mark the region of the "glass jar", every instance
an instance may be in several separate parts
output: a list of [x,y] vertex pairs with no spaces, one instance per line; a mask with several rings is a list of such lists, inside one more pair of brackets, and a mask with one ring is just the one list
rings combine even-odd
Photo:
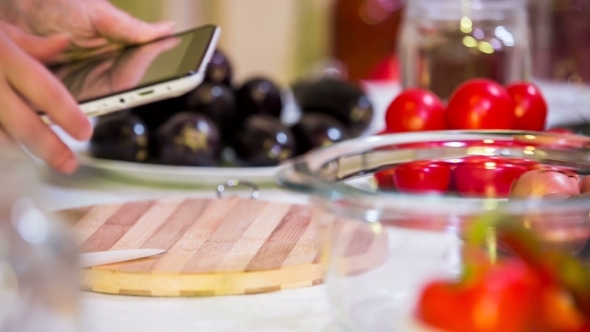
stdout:
[[[456,280],[462,275],[470,236],[468,229],[490,218],[509,220],[511,224],[531,231],[541,239],[542,248],[557,248],[587,264],[590,260],[588,253],[590,234],[590,198],[575,200],[472,198],[449,195],[412,195],[378,190],[372,180],[375,172],[410,161],[427,160],[445,160],[452,162],[470,156],[493,157],[496,162],[484,165],[493,169],[508,157],[537,162],[545,168],[566,169],[584,176],[590,174],[590,138],[572,135],[564,136],[553,134],[493,131],[489,132],[437,132],[388,135],[352,140],[310,153],[279,173],[278,182],[287,189],[312,194],[318,243],[322,250],[321,260],[326,270],[325,281],[337,323],[347,331],[433,331],[429,329],[415,329],[422,325],[416,314],[420,297],[426,286],[436,280]],[[506,256],[506,251],[493,227],[488,227],[480,245],[483,259],[498,259]],[[466,307],[463,302],[450,302],[439,298],[438,307],[448,307],[453,320]]]
[[36,204],[39,198],[36,189],[39,184],[38,171],[30,159],[25,157],[23,152],[2,143],[2,133],[0,132],[0,206],[0,331],[32,331],[67,332],[79,330],[78,313],[78,294],[77,253],[76,248],[63,225],[55,218],[37,209]]
[[538,79],[577,83],[590,81],[590,35],[590,2],[586,1],[570,0],[529,0],[528,4],[529,18],[532,34],[532,42],[534,70],[533,75]]
[[488,78],[504,84],[514,81],[525,80],[530,77],[530,55],[525,0],[415,0],[408,3],[405,17],[403,22],[398,46],[402,73],[402,84],[404,88],[417,87],[431,90],[443,99],[448,99],[456,87],[467,80],[477,77]]
[[573,130],[581,133],[588,134],[588,115],[590,111],[590,90],[588,86],[590,79],[590,20],[590,2],[575,0],[528,0],[529,23],[531,32],[531,44],[533,57],[533,77],[536,84],[540,87],[551,110],[549,117],[554,126],[574,126]]

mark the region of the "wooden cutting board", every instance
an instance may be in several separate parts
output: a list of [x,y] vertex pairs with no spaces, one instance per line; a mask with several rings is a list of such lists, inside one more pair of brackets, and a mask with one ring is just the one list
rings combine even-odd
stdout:
[[[95,206],[61,212],[62,216],[72,220],[74,233],[82,252],[148,248],[163,249],[168,251],[158,256],[127,262],[83,269],[83,283],[87,290],[102,293],[147,296],[202,296],[259,293],[320,284],[323,279],[323,269],[320,263],[320,254],[315,235],[317,224],[335,225],[333,218],[324,213],[314,213],[312,208],[306,206],[232,198],[219,199],[168,199]],[[344,253],[345,260],[339,263],[349,273],[356,273],[379,265],[387,251],[387,238],[358,223],[338,223],[337,232],[348,244]]]

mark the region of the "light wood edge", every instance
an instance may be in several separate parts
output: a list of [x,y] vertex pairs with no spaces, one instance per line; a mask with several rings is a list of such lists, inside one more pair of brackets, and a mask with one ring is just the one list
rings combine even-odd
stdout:
[[227,273],[192,274],[154,273],[149,274],[117,271],[98,268],[82,269],[82,284],[85,290],[101,293],[123,295],[162,297],[189,297],[227,295],[236,295],[262,293],[295,288],[308,287],[322,283],[324,271],[320,264],[308,264],[274,270]]

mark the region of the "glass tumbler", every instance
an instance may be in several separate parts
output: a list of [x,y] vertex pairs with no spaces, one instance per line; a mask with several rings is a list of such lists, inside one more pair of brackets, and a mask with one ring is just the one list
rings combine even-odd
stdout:
[[[480,198],[448,193],[444,195],[412,194],[378,189],[374,182],[374,173],[409,162],[435,161],[455,164],[463,160],[482,161],[480,166],[465,165],[465,169],[484,170],[489,174],[533,164],[535,169],[559,170],[573,177],[590,175],[590,138],[573,135],[495,131],[474,132],[439,132],[396,134],[352,140],[311,152],[285,168],[278,175],[278,183],[290,190],[311,194],[318,242],[322,250],[321,261],[326,270],[325,283],[337,324],[345,331],[440,331],[423,322],[418,309],[423,307],[421,296],[427,287],[439,281],[454,282],[473,271],[465,268],[502,262],[513,258],[506,237],[494,223],[485,223],[484,232],[478,232],[479,242],[473,242],[471,229],[490,220],[506,222],[512,227],[529,231],[539,239],[542,250],[556,250],[584,264],[590,263],[590,196],[577,199],[536,199]],[[450,297],[461,290],[460,286],[450,286],[447,293],[436,297],[436,305],[429,310],[439,310],[439,319],[455,322],[467,321],[470,302]],[[498,312],[507,320],[505,324],[519,323],[508,319],[519,317],[513,308],[527,308],[536,304],[522,293],[502,303],[509,309],[496,306],[494,295],[479,311],[490,315],[478,315],[493,322]],[[487,279],[497,296],[509,296],[501,286],[504,279],[499,277]],[[537,331],[537,329],[512,327],[508,329],[482,329],[486,331]],[[495,180],[489,179],[488,185],[502,184],[503,175],[493,175]],[[469,177],[460,176],[456,165],[453,182],[458,186],[460,177],[466,181]],[[542,271],[550,275],[559,274],[562,268],[547,268]],[[480,171],[471,178],[471,182],[485,179]],[[535,264],[545,264],[543,253]],[[582,282],[588,287],[590,277]],[[464,327],[461,331],[478,331]],[[532,317],[540,323],[543,317]],[[508,161],[513,166],[501,166]]]
[[531,66],[526,5],[525,0],[414,0],[408,2],[398,44],[398,50],[402,72],[402,84],[404,88],[417,87],[431,90],[443,99],[448,99],[456,87],[467,80],[478,77],[491,79],[504,84],[514,81],[529,79],[531,72]]
[[37,209],[36,204],[39,198],[36,189],[39,184],[38,170],[22,151],[3,144],[0,131],[0,321],[0,331],[32,331],[65,332],[79,331],[80,325],[78,319],[78,295],[77,250],[66,230],[57,219]]

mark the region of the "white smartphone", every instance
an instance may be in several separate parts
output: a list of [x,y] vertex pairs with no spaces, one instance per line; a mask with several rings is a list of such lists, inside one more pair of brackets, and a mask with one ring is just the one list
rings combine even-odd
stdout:
[[137,45],[60,65],[49,68],[61,80],[78,102],[83,112],[90,117],[102,115],[181,95],[195,88],[203,81],[206,69],[216,48],[220,35],[220,27],[209,25],[141,45]]

